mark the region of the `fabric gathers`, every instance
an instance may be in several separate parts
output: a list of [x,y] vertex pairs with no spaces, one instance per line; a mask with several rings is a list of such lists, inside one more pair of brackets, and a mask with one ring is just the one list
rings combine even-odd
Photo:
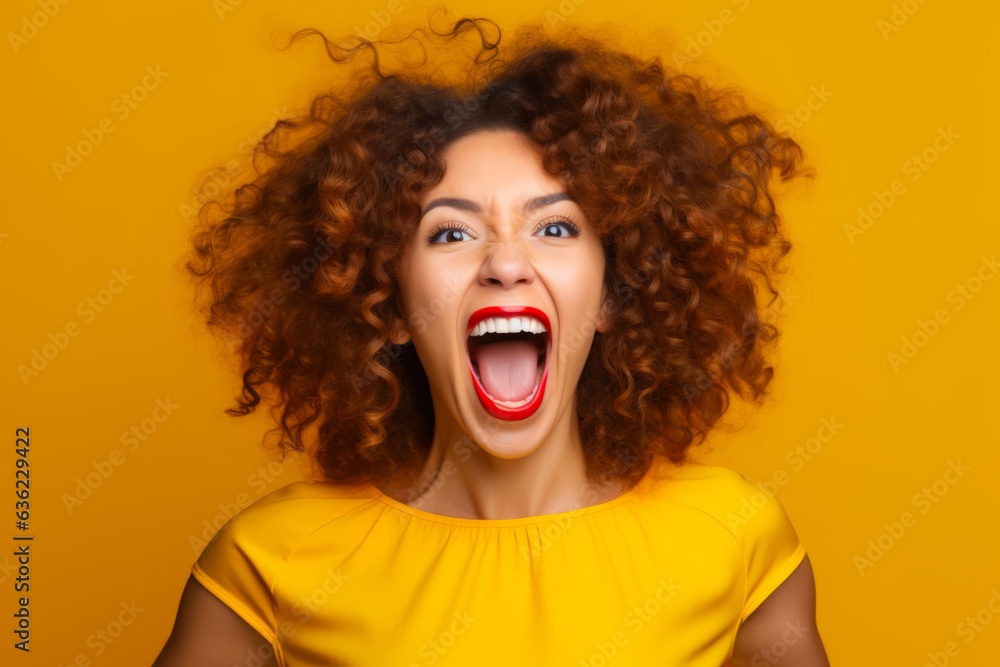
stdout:
[[192,576],[273,644],[281,667],[348,665],[352,667],[514,665],[719,667],[730,657],[738,626],[796,569],[807,553],[779,500],[732,469],[700,464],[675,465],[661,457],[638,485],[612,501],[571,511],[520,519],[478,520],[437,515],[405,505],[372,486],[299,481],[279,488],[242,510],[217,532],[192,567]]

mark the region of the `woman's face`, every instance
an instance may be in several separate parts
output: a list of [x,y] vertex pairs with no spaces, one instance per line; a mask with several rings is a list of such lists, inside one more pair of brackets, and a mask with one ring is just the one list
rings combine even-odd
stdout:
[[434,404],[436,436],[455,442],[465,432],[487,451],[504,459],[528,454],[554,433],[576,431],[575,391],[596,330],[604,332],[606,324],[600,311],[605,295],[603,280],[605,263],[602,245],[577,203],[568,196],[561,181],[543,170],[539,153],[526,136],[510,130],[477,131],[451,143],[442,154],[446,169],[442,182],[423,194],[418,229],[404,249],[398,281],[403,318],[394,321],[393,341],[404,342],[408,334],[427,374]]

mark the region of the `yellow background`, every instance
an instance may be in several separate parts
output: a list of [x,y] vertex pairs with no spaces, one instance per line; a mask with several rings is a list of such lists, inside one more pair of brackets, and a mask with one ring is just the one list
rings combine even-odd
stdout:
[[[819,626],[833,665],[924,665],[930,653],[954,666],[993,665],[1000,652],[1000,617],[986,606],[1000,611],[1000,570],[995,513],[998,507],[997,355],[1000,279],[972,280],[1000,246],[995,205],[998,9],[994,2],[813,2],[778,0],[631,3],[607,0],[450,4],[455,15],[489,16],[506,28],[524,20],[563,17],[585,23],[612,21],[636,36],[633,46],[648,56],[658,40],[703,43],[696,71],[744,87],[774,122],[799,113],[793,129],[818,177],[778,203],[795,248],[788,262],[797,267],[782,285],[788,303],[773,402],[744,418],[746,428],[714,438],[706,461],[735,468],[752,481],[782,480],[774,487],[805,544],[817,577]],[[237,374],[191,313],[189,289],[178,265],[193,220],[183,214],[206,170],[237,156],[281,115],[297,114],[334,71],[315,41],[278,51],[274,36],[311,25],[345,38],[389,6],[380,0],[343,3],[245,0],[223,12],[209,0],[175,3],[67,2],[33,34],[25,25],[43,10],[37,1],[11,0],[2,11],[5,150],[0,255],[8,302],[2,349],[3,431],[7,436],[4,547],[0,558],[1,664],[68,665],[81,656],[99,666],[151,664],[170,631],[180,593],[198,551],[190,541],[237,502],[249,502],[303,476],[292,461],[271,464],[259,441],[269,424],[264,413],[239,420],[223,414],[239,388]],[[31,655],[13,649],[14,576],[14,430],[31,427]],[[115,127],[61,181],[52,167],[106,117]],[[898,179],[904,189],[853,243],[844,230]],[[18,371],[72,322],[80,328],[27,384]],[[894,369],[888,358],[940,311],[946,319],[907,362]],[[89,474],[111,465],[111,474],[70,510],[64,501]],[[428,5],[403,0],[393,21],[426,21]],[[124,119],[116,99],[144,83],[146,95]],[[121,617],[131,622],[111,644],[96,639]],[[911,157],[926,152],[936,160],[914,181]],[[130,451],[121,435],[144,424],[149,435]],[[898,539],[886,532],[907,511],[914,519]],[[857,562],[881,539],[885,549],[863,569]],[[132,276],[118,293],[107,290],[116,270]],[[949,127],[957,138],[936,154],[935,138]],[[970,282],[971,298],[958,305],[953,289]],[[160,423],[157,399],[177,406]],[[969,468],[961,477],[946,476],[950,461]],[[720,30],[715,22],[727,8],[734,18]],[[959,625],[980,613],[980,631]],[[105,299],[100,312],[87,312],[89,299]],[[899,30],[882,30],[895,11]],[[15,46],[10,33],[33,35]],[[824,419],[841,427],[823,431]]]

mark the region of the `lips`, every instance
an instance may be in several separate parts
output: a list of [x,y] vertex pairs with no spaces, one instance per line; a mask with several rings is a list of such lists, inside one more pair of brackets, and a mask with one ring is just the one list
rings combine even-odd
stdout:
[[[527,418],[536,412],[540,405],[543,397],[547,378],[551,353],[551,327],[547,315],[539,309],[528,306],[492,306],[476,310],[470,318],[466,333],[466,349],[469,371],[480,402],[487,411],[496,418],[507,420],[518,420]],[[515,317],[521,315],[526,315],[538,318],[546,327],[545,335],[544,364],[541,377],[533,394],[525,405],[513,408],[501,405],[489,396],[476,375],[469,348],[469,337],[474,328],[483,320],[490,317]]]

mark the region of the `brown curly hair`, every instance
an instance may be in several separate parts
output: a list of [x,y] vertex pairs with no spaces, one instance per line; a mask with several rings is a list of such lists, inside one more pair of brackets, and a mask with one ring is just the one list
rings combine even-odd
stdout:
[[[656,453],[682,464],[696,435],[701,439],[729,408],[729,391],[760,402],[774,374],[763,349],[780,335],[756,299],[762,287],[778,299],[772,280],[791,245],[782,234],[768,182],[775,169],[783,181],[813,172],[801,169],[802,149],[747,106],[738,90],[711,87],[700,78],[667,70],[659,56],[644,61],[615,47],[606,32],[567,25],[557,32],[528,23],[501,46],[499,26],[486,18],[461,18],[443,32],[412,30],[443,46],[471,35],[478,43],[470,61],[448,76],[429,59],[383,74],[376,42],[361,39],[350,48],[311,28],[294,33],[289,42],[318,34],[331,60],[346,67],[361,52],[371,55],[370,68],[356,67],[345,85],[314,98],[306,115],[278,120],[255,148],[250,161],[254,172],[244,185],[201,206],[187,269],[198,283],[212,286],[202,314],[239,349],[242,392],[228,414],[247,415],[271,392],[281,453],[306,450],[327,481],[352,483],[410,481],[428,456],[434,425],[427,377],[412,348],[391,343],[389,324],[398,307],[396,278],[399,257],[420,216],[420,195],[443,178],[442,150],[452,141],[477,130],[516,128],[542,146],[544,168],[561,178],[603,241],[612,318],[607,332],[596,334],[577,388],[577,404],[588,477],[596,481],[612,472],[635,483],[649,468]],[[305,430],[318,427],[310,441]]]

